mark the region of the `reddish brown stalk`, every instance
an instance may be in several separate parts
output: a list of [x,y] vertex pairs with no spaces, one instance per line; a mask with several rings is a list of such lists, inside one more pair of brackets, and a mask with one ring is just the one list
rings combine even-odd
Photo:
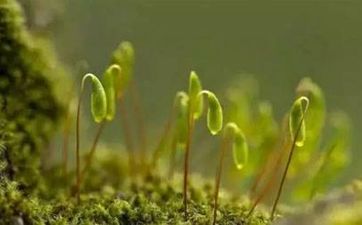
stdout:
[[[249,198],[249,199],[253,199],[255,196],[257,190],[259,186],[260,182],[265,175],[267,170],[270,166],[271,162],[273,162],[273,159],[275,154],[273,151],[268,157],[266,161],[263,165],[260,171],[257,175],[250,189]],[[280,152],[279,154],[281,154]]]
[[294,152],[297,140],[298,137],[303,123],[304,117],[305,111],[300,121],[299,122],[295,135],[294,135],[291,147],[286,165],[283,173],[281,182],[279,186],[276,198],[274,202],[273,207],[271,213],[271,218],[270,216],[271,221],[274,220],[274,217],[277,205],[280,199],[281,193],[283,189],[284,184],[286,179],[287,174]]
[[145,124],[143,112],[141,106],[141,101],[139,96],[139,92],[136,85],[134,81],[131,81],[131,94],[133,106],[133,112],[136,118],[137,125],[137,129],[139,137],[140,158],[140,162],[143,168],[144,167],[146,166],[146,157],[147,153],[146,146],[146,139]]
[[213,219],[213,225],[217,224],[216,223],[217,212],[218,206],[218,200],[220,185],[221,176],[222,172],[223,160],[224,162],[225,155],[229,141],[229,138],[225,137],[227,138],[223,138],[223,139],[220,151],[220,158],[219,163],[216,174],[215,179],[215,185],[214,200]]
[[98,142],[101,134],[103,130],[105,125],[105,121],[102,121],[99,125],[90,151],[89,154],[86,159],[85,165],[82,171],[81,170],[80,182],[82,182],[84,180],[85,174],[89,169],[89,168],[91,165]]
[[81,184],[80,175],[80,134],[79,130],[80,126],[80,116],[81,104],[83,96],[83,87],[82,89],[79,97],[77,109],[76,124],[76,191],[75,189],[77,200],[77,204],[81,203],[80,202],[80,182]]
[[119,100],[119,106],[121,115],[120,115],[122,127],[122,129],[124,133],[124,139],[127,151],[128,151],[129,168],[131,176],[133,174],[135,166],[135,158],[133,144],[131,136],[131,132],[130,127],[128,121],[128,116],[123,97],[120,97]]
[[187,198],[188,181],[189,165],[189,161],[190,149],[192,141],[192,136],[194,123],[193,118],[191,107],[191,103],[189,107],[188,120],[188,135],[185,148],[184,167],[183,189],[183,199],[184,209],[184,213],[185,221],[187,218],[187,202],[188,196]]
[[[268,161],[264,164],[262,169],[255,181],[253,185],[256,185],[251,189],[253,190],[250,194],[250,198],[252,201],[256,197],[256,199],[261,198],[258,196],[256,196],[255,197],[257,189],[260,185],[261,179],[267,175],[267,171],[274,171],[273,175],[276,175],[279,168],[284,155],[285,155],[288,149],[286,145],[287,145],[287,141],[283,141],[283,144],[282,151],[275,152],[275,151],[271,153],[267,160]],[[267,184],[262,190],[261,193],[267,192],[264,194],[269,193],[269,188],[264,188],[268,186]],[[266,178],[270,180],[275,179],[275,177],[273,176],[274,178]],[[277,159],[274,158],[277,157]],[[261,195],[265,195],[263,194],[261,194]]]
[[[248,218],[251,216],[254,211],[256,207],[260,202],[262,200],[263,200],[266,195],[266,193],[267,195],[274,184],[275,184],[278,173],[277,172],[279,168],[283,158],[284,154],[288,148],[282,148],[286,150],[280,152],[276,161],[275,162],[271,171],[273,171],[272,177],[269,178],[267,182],[262,189],[259,194],[254,201],[248,214],[247,217]],[[270,168],[268,167],[270,166],[266,167],[264,168]]]

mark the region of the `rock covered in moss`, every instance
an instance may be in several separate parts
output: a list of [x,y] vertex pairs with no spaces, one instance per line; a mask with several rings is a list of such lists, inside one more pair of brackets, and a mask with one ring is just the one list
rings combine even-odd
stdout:
[[48,77],[59,75],[55,63],[50,60],[53,56],[48,54],[47,50],[42,46],[38,45],[38,41],[31,37],[25,28],[22,13],[20,8],[15,0],[0,0],[0,98],[1,140],[5,147],[5,151],[0,155],[2,162],[6,164],[2,174],[7,176],[9,179],[18,181],[21,188],[25,190],[30,190],[35,187],[39,179],[40,151],[47,143],[51,134],[53,133],[61,115],[61,108],[54,94],[53,88]]

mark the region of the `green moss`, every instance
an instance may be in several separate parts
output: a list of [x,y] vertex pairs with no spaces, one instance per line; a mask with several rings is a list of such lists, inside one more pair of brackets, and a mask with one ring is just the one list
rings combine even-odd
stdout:
[[[210,183],[199,179],[197,186],[190,187],[191,197],[189,207],[189,219],[185,222],[183,215],[182,193],[178,182],[169,182],[157,177],[149,175],[149,176],[132,181],[125,182],[120,189],[104,188],[100,191],[83,193],[81,197],[82,201],[80,205],[76,204],[74,199],[65,197],[59,194],[49,201],[32,196],[24,196],[16,182],[2,181],[0,188],[0,213],[5,220],[0,221],[0,225],[5,224],[11,224],[14,219],[20,220],[26,224],[110,224],[119,225],[174,224],[201,224],[210,224],[212,217],[212,189]],[[218,216],[218,224],[224,225],[229,224],[244,224],[247,211],[247,207],[243,204],[244,201],[238,197],[230,197],[222,196]],[[250,219],[250,225],[267,224],[266,216],[260,213],[255,213],[257,214]]]
[[6,147],[6,149],[1,158],[7,165],[3,172],[10,180],[17,180],[20,189],[33,190],[39,181],[40,154],[42,149],[48,144],[49,138],[53,133],[61,115],[61,108],[54,94],[53,88],[48,78],[50,76],[56,76],[60,73],[55,62],[51,61],[53,57],[48,50],[42,47],[44,42],[40,44],[40,40],[36,40],[29,35],[25,28],[21,10],[17,3],[13,0],[0,0],[0,102],[1,104],[0,117],[2,121],[2,141]]

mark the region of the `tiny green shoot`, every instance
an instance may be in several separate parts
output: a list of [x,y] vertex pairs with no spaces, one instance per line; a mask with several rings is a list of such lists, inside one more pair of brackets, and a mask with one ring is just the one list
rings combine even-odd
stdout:
[[185,146],[184,168],[183,187],[183,192],[184,214],[186,220],[187,218],[187,194],[188,184],[189,162],[190,149],[192,141],[192,135],[194,127],[195,121],[201,117],[203,110],[203,100],[202,96],[206,95],[208,101],[207,124],[209,130],[212,135],[216,135],[222,128],[223,118],[222,108],[220,103],[216,96],[211,92],[206,90],[202,90],[201,82],[196,73],[192,71],[189,78],[189,90],[188,94],[189,98],[188,102],[187,125],[187,136]]
[[[204,95],[206,95],[208,100],[207,121],[207,125],[209,130],[212,135],[216,135],[222,129],[223,121],[223,117],[222,108],[219,101],[215,95],[215,94],[207,90],[204,90],[198,93],[198,99],[199,105],[203,106],[200,103],[203,101],[199,99]],[[199,117],[200,114],[201,116],[201,112],[196,112],[198,116],[196,117],[195,115],[195,119]]]
[[[115,116],[116,110],[116,93],[115,80],[119,77],[121,76],[121,69],[118,65],[114,64],[107,68],[103,76],[103,84],[106,97],[107,107],[107,109],[105,117],[105,121],[109,121],[113,120]],[[81,173],[81,183],[84,178],[85,174],[88,170],[91,165],[98,142],[105,125],[104,121],[102,121],[96,132],[91,148],[86,160],[85,165]]]
[[[171,142],[185,142],[187,118],[188,96],[185,92],[181,91],[176,94],[174,99],[171,111],[166,123],[160,140],[156,148],[153,153],[152,162],[152,167],[155,168],[158,160],[159,160],[161,154],[169,147],[168,144],[172,138]],[[173,152],[173,148],[171,148],[171,152]]]
[[171,142],[171,147],[170,158],[168,176],[169,179],[172,179],[174,173],[175,167],[176,149],[179,145],[183,148],[184,148],[187,141],[187,131],[188,125],[187,127],[188,115],[188,103],[189,99],[188,95],[184,92],[178,92],[176,96],[175,103],[176,105],[175,126],[173,133],[173,136]]
[[135,61],[135,51],[133,45],[129,41],[125,41],[120,43],[116,50],[114,52],[112,58],[112,63],[118,64],[122,69],[122,76],[117,79],[115,83],[116,83],[117,96],[119,103],[121,113],[121,117],[122,127],[124,131],[124,136],[125,142],[129,157],[129,162],[130,172],[133,173],[135,166],[135,159],[134,146],[131,133],[131,128],[129,123],[128,112],[124,99],[125,92],[129,87],[130,91],[131,101],[134,115],[136,119],[137,129],[137,133],[139,137],[139,147],[141,154],[140,160],[143,166],[145,164],[146,150],[146,134],[144,121],[139,94],[135,82],[133,78],[133,73]]
[[216,221],[218,205],[218,200],[220,184],[221,177],[224,158],[225,158],[225,154],[229,144],[232,143],[233,157],[235,166],[239,170],[243,169],[247,163],[248,159],[248,146],[244,135],[240,128],[233,122],[229,122],[225,127],[223,133],[218,167],[215,178],[215,189],[214,198],[213,221],[213,225],[215,225]]
[[80,202],[80,187],[81,183],[80,164],[80,115],[81,107],[84,91],[84,87],[87,80],[91,80],[90,81],[92,85],[91,102],[91,111],[93,119],[96,123],[100,123],[105,119],[107,112],[107,105],[106,94],[103,86],[99,79],[93,74],[89,73],[82,78],[81,87],[80,93],[78,101],[76,121],[76,193],[78,205]]
[[277,195],[272,207],[271,216],[271,220],[273,220],[275,215],[276,208],[281,195],[286,178],[287,173],[294,153],[295,147],[302,147],[304,143],[305,139],[305,114],[307,113],[309,104],[309,100],[306,96],[301,96],[294,102],[290,111],[289,116],[289,126],[292,143],[291,148],[289,152],[288,158],[282,177],[278,190]]

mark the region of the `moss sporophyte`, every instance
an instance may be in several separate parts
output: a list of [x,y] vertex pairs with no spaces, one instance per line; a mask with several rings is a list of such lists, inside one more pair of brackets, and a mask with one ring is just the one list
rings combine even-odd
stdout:
[[[296,88],[296,99],[279,127],[274,117],[271,103],[259,100],[256,82],[248,80],[234,82],[236,88],[228,87],[227,96],[219,99],[212,91],[204,90],[196,72],[192,71],[188,78],[188,91],[178,91],[173,100],[170,114],[161,133],[160,140],[150,142],[156,144],[150,163],[147,150],[151,147],[146,140],[145,124],[134,77],[135,51],[131,42],[121,42],[112,55],[110,63],[101,77],[88,73],[82,79],[79,92],[75,118],[68,115],[64,122],[64,142],[68,142],[67,134],[72,130],[70,124],[76,123],[75,144],[75,169],[67,165],[67,146],[63,148],[63,161],[50,157],[46,149],[52,144],[51,137],[64,114],[63,110],[65,104],[73,106],[71,98],[68,103],[60,101],[62,94],[55,91],[56,85],[46,74],[59,74],[54,69],[51,54],[41,48],[24,27],[20,9],[14,0],[0,0],[0,141],[0,224],[112,224],[116,225],[177,224],[267,224],[278,215],[285,216],[285,211],[279,206],[280,198],[288,207],[304,204],[329,190],[331,184],[349,162],[349,139],[351,131],[350,123],[344,112],[327,113],[324,96],[320,87],[309,78],[302,79]],[[104,126],[115,119],[119,108],[126,154],[121,151],[109,151],[104,147],[98,145]],[[89,141],[91,147],[82,161],[80,143],[82,106],[87,96],[89,82],[90,88],[90,110],[93,120],[98,126],[92,139],[83,143],[85,147]],[[190,160],[197,155],[191,149],[192,142],[198,149],[197,154],[206,154],[217,161],[216,166],[207,163],[209,171],[216,170],[214,183],[190,173]],[[209,147],[199,144],[196,123],[206,111],[206,128],[213,138],[220,142],[216,146],[219,151],[205,151]],[[246,196],[221,189],[221,179],[226,188],[235,184],[242,193],[247,193],[245,187],[251,180],[250,199],[246,200]],[[269,214],[257,207],[266,198],[270,199],[275,197]],[[177,153],[179,149],[184,149],[183,174],[178,173]],[[69,187],[63,184],[74,179],[76,201],[70,201]],[[133,106],[129,107],[124,103],[128,93]],[[322,127],[329,131],[321,142]],[[134,114],[135,122],[129,121],[128,114]],[[139,139],[132,140],[133,128]],[[163,174],[164,164],[168,170]],[[273,186],[278,188],[274,194]]]
[[213,220],[213,224],[215,225],[216,221],[218,205],[218,199],[222,169],[226,151],[230,143],[232,143],[233,157],[236,168],[239,170],[243,169],[247,163],[248,159],[248,146],[245,137],[243,133],[240,129],[235,123],[229,122],[225,127],[223,132],[222,141],[220,149],[220,154],[219,163],[216,174],[215,179],[215,188],[214,201]]

